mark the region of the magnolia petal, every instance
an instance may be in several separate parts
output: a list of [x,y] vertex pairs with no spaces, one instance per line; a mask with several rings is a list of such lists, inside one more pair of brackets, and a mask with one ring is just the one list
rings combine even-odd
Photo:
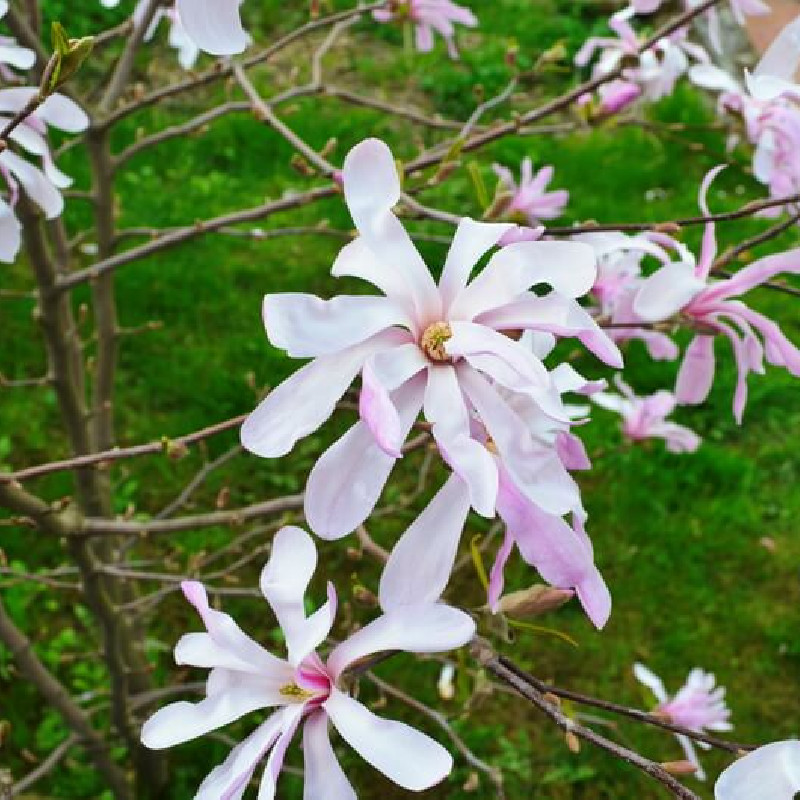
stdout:
[[633,301],[633,311],[642,321],[655,322],[666,320],[681,310],[705,288],[705,282],[695,277],[693,265],[685,262],[674,262],[661,268],[643,281]]
[[422,791],[443,780],[451,771],[454,762],[448,751],[428,736],[401,722],[383,719],[375,715],[357,701],[334,688],[324,707],[341,736],[369,763],[401,787],[413,791]]
[[15,215],[11,207],[4,201],[0,198],[0,261],[7,263],[13,263],[21,246],[21,233],[22,227]]
[[[338,539],[350,533],[367,519],[376,504],[396,460],[379,445],[366,423],[362,421],[357,423],[325,452],[317,461],[312,469],[307,482],[304,503],[306,520],[315,534],[326,539]],[[393,400],[399,413],[401,429],[401,441],[406,438],[421,409],[425,382],[423,376],[417,376],[393,393]]]
[[633,666],[633,673],[637,680],[649,689],[654,695],[659,703],[664,703],[668,702],[669,698],[666,688],[662,680],[643,664],[636,662]]
[[303,749],[304,757],[304,789],[303,800],[357,800],[356,793],[343,771],[330,743],[328,728],[328,715],[323,711],[317,711],[309,716],[304,725]]
[[230,55],[243,52],[249,43],[249,38],[242,26],[239,10],[240,0],[177,0],[176,6],[180,20],[188,36],[205,52],[215,55]]
[[761,258],[739,271],[729,279],[711,285],[703,299],[704,304],[707,299],[712,302],[717,300],[741,295],[781,273],[800,274],[800,247],[795,249]]
[[259,788],[257,800],[274,800],[275,796],[278,778],[284,762],[286,752],[301,721],[304,710],[302,705],[285,708],[283,715],[283,724],[281,732],[269,755]]
[[675,396],[680,405],[695,405],[703,403],[707,397],[712,387],[715,371],[714,336],[698,335],[692,340],[685,353],[676,381]]
[[435,604],[394,606],[381,616],[366,625],[336,647],[329,656],[327,663],[328,670],[337,680],[345,669],[366,656],[389,650],[400,650],[412,653],[439,653],[457,648],[468,642],[475,633],[475,625],[471,617],[459,610],[440,603]]
[[384,297],[341,295],[327,301],[309,294],[291,293],[266,295],[263,304],[263,317],[269,340],[274,346],[284,350],[293,358],[317,357],[342,351],[394,325],[409,325],[407,317],[400,307]]
[[482,256],[495,246],[506,233],[515,227],[513,224],[501,223],[483,223],[465,217],[460,221],[448,252],[439,285],[439,289],[445,311],[458,293],[466,287],[472,270]]
[[590,291],[596,279],[597,270],[594,250],[589,246],[579,242],[545,241],[530,241],[511,244],[503,248],[492,257],[486,267],[452,302],[450,317],[454,319],[470,320],[482,313],[506,304],[537,284],[544,283],[567,297],[579,297]]
[[792,800],[800,789],[800,740],[786,740],[765,745],[741,758],[728,767],[720,776],[715,786],[715,796],[716,800],[787,800]]
[[30,199],[42,209],[48,219],[52,219],[60,215],[64,206],[64,200],[60,193],[46,177],[43,172],[13,152],[6,150],[0,154],[0,164],[9,170],[16,177]]
[[374,352],[403,343],[405,338],[399,330],[388,330],[339,353],[320,357],[303,367],[274,389],[246,419],[241,429],[241,442],[246,449],[261,457],[272,458],[286,455],[298,440],[313,432],[332,414],[336,404],[361,369],[365,360]]
[[439,600],[450,578],[464,524],[470,508],[469,492],[464,482],[456,475],[452,475],[424,510],[403,534],[395,545],[384,568],[381,578],[379,595],[381,607],[386,611],[398,606],[433,603]]

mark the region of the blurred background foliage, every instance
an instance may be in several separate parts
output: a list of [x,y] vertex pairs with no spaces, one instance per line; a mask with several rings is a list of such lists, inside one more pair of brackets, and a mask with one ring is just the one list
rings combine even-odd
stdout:
[[[631,447],[622,442],[616,419],[601,410],[582,432],[595,465],[580,477],[598,563],[612,590],[615,610],[605,631],[597,633],[574,603],[542,620],[577,640],[578,649],[557,638],[527,633],[500,647],[537,675],[576,690],[644,708],[654,702],[632,678],[631,663],[643,659],[675,691],[695,664],[714,673],[728,690],[737,740],[756,743],[800,734],[798,605],[800,550],[800,410],[797,382],[778,370],[750,380],[750,399],[743,427],[736,427],[731,414],[734,373],[728,345],[720,343],[718,378],[707,405],[677,414],[706,440],[697,455],[669,455],[660,444]],[[304,291],[325,295],[364,288],[331,278],[328,271],[342,240],[312,234],[262,241],[214,234],[118,270],[117,281],[121,324],[132,329],[157,319],[163,327],[122,339],[116,422],[121,445],[175,436],[252,409],[262,389],[276,384],[298,367],[265,340],[259,314],[265,292]],[[710,193],[713,210],[731,209],[762,193],[749,172],[747,152],[725,153],[725,132],[716,128],[712,102],[682,85],[674,96],[644,111],[636,123],[611,122],[567,134],[504,139],[462,159],[493,190],[493,161],[517,168],[523,156],[555,167],[554,185],[572,192],[565,222],[662,220],[695,213],[697,188],[706,170],[725,159],[732,163]],[[522,76],[514,103],[522,109],[558,92],[573,78],[569,59],[540,58],[557,44],[572,55],[589,34],[602,32],[611,4],[574,0],[464,0],[480,17],[479,29],[459,32],[460,61],[449,61],[441,41],[429,56],[409,51],[402,30],[365,20],[350,29],[326,60],[326,75],[336,84],[446,117],[466,119],[480,100],[500,92],[512,75],[507,54],[513,51]],[[117,177],[119,227],[180,225],[320,183],[293,170],[289,145],[246,113],[227,116],[199,133],[135,156]],[[553,726],[511,695],[487,691],[464,658],[454,699],[443,707],[475,754],[504,770],[507,797],[588,800],[662,797],[659,789],[635,770],[585,747],[574,755]],[[37,652],[107,728],[107,679],[89,615],[74,592],[22,581],[3,587],[4,603],[35,641]],[[401,160],[443,136],[397,119],[320,96],[281,106],[281,117],[316,148],[335,137],[334,161],[367,135],[385,138]],[[231,507],[301,490],[314,459],[353,416],[345,412],[279,462],[242,455],[210,478],[188,509],[208,509],[225,489]],[[17,675],[8,654],[0,647],[0,762],[21,778],[67,735],[59,719]],[[67,455],[53,391],[43,389],[0,389],[0,469],[18,468]],[[180,462],[158,457],[126,462],[113,470],[116,510],[151,514],[171,501],[202,464],[234,444],[234,434],[215,438]],[[14,380],[44,373],[44,360],[31,301],[1,299],[0,372]],[[174,591],[148,623],[148,649],[159,686],[204,677],[172,664],[171,649],[180,634],[199,623]],[[118,150],[146,132],[179,122],[238,92],[227,83],[128,117],[113,135]],[[377,585],[378,569],[346,549],[352,541],[321,545],[322,561],[345,603],[344,616],[366,619],[372,611],[359,606],[354,589]],[[60,545],[24,529],[1,527],[3,560],[24,572],[51,570],[65,563]],[[172,751],[173,799],[190,798],[210,767],[224,758],[229,745],[209,738]],[[214,529],[183,533],[152,552],[159,570],[188,573],[197,559],[229,541],[237,531]],[[95,0],[44,0],[46,18],[61,20],[73,36],[96,32],[128,15],[133,0],[107,11]],[[103,798],[103,786],[77,749],[61,768],[35,788],[40,797]],[[247,0],[243,11],[258,45],[307,19],[307,3]],[[434,705],[439,666],[401,657],[379,666],[379,675]],[[315,38],[253,73],[265,97],[304,79]],[[672,736],[609,719],[598,729],[660,761],[683,757]],[[426,204],[477,217],[484,211],[466,167],[423,196]],[[625,377],[640,394],[672,386],[677,365],[650,362],[638,343],[628,348]],[[149,87],[175,79],[179,69],[162,30],[137,59],[135,81]],[[352,226],[340,196],[269,220],[263,227],[321,224],[346,231]],[[362,800],[391,800],[405,795],[342,746],[336,746]],[[459,760],[450,781],[424,794],[425,798],[493,798],[490,784]],[[260,600],[227,598],[225,605],[257,639],[280,646]],[[758,289],[751,303],[780,320],[789,336],[800,343],[800,314],[792,297]],[[422,454],[405,459],[386,491],[384,502],[401,501],[415,486]],[[467,608],[483,602],[478,578],[469,565],[451,584],[448,599]],[[424,496],[402,513],[370,524],[374,538],[388,546],[424,504]],[[424,719],[363,683],[362,698],[445,739]],[[60,165],[86,190],[90,174],[81,147],[64,153]],[[81,78],[87,91],[105,76],[114,47],[94,56]],[[65,212],[72,233],[91,227],[89,204],[75,198]],[[2,270],[2,287],[23,290],[32,286],[23,261]],[[593,359],[569,344],[559,350],[591,377],[608,375]],[[761,220],[721,227],[722,244],[734,243],[766,226]],[[41,479],[35,489],[54,499],[73,491],[67,475]],[[506,575],[509,589],[529,585],[536,577],[515,556]],[[299,800],[303,783],[292,774],[283,777],[279,796]],[[444,245],[422,242],[428,264],[442,264]],[[235,585],[254,587],[264,553]],[[702,756],[712,776],[727,762],[713,752]],[[237,739],[256,725],[255,717],[225,731]],[[420,232],[448,234],[440,225],[411,223]],[[488,526],[472,517],[463,541]],[[323,599],[322,573],[312,585],[315,602]],[[797,244],[794,231],[769,248]],[[339,0],[323,4],[323,12],[351,5]],[[301,765],[300,749],[294,746],[289,763]],[[684,240],[696,245],[700,231],[690,230]],[[703,798],[712,790],[688,779]],[[267,545],[267,532],[251,546]]]

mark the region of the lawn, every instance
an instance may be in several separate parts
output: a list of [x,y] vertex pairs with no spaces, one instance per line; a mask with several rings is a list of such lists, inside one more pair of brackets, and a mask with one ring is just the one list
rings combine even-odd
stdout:
[[[632,663],[643,660],[675,691],[694,665],[712,671],[728,690],[736,741],[758,743],[800,735],[800,582],[799,405],[797,383],[783,371],[751,377],[749,403],[742,428],[732,420],[733,360],[727,344],[718,344],[719,375],[708,404],[676,415],[705,439],[696,455],[672,455],[659,444],[631,447],[621,440],[616,418],[599,410],[583,432],[594,467],[580,476],[598,563],[613,593],[614,611],[605,631],[595,631],[575,603],[541,620],[576,640],[577,648],[556,637],[524,632],[512,643],[494,642],[540,677],[570,688],[641,708],[653,703],[631,674]],[[116,427],[123,446],[184,433],[251,410],[260,392],[298,368],[265,340],[259,313],[265,292],[304,291],[325,295],[363,289],[328,274],[342,240],[322,234],[271,238],[212,235],[118,270],[117,288],[122,326],[133,331],[154,320],[155,328],[122,338]],[[709,196],[713,210],[734,208],[760,195],[743,150],[725,156],[725,131],[713,130],[713,103],[683,85],[634,124],[617,124],[504,140],[463,158],[492,190],[494,161],[516,169],[523,156],[556,167],[554,185],[572,192],[565,222],[663,220],[695,213],[697,188],[705,172],[725,157],[732,162]],[[326,76],[333,83],[451,118],[466,119],[480,99],[500,92],[511,74],[503,55],[512,50],[525,73],[512,104],[525,109],[569,81],[570,66],[550,51],[559,42],[569,54],[604,23],[599,4],[574,0],[464,0],[480,15],[481,27],[460,37],[461,60],[449,61],[441,42],[430,56],[409,51],[399,31],[363,21],[349,30],[326,61]],[[321,183],[296,171],[289,146],[250,114],[229,115],[191,138],[173,140],[133,158],[118,175],[120,228],[178,226]],[[455,698],[446,706],[456,729],[479,757],[503,769],[509,799],[590,800],[666,797],[652,781],[587,746],[573,754],[557,730],[519,699],[483,686],[464,656]],[[18,582],[3,589],[3,600],[35,639],[38,654],[79,694],[102,692],[106,679],[87,612],[74,592]],[[405,160],[443,134],[328,98],[310,98],[281,106],[281,117],[316,148],[335,138],[334,161],[367,135],[380,136]],[[232,507],[300,490],[317,455],[354,416],[345,412],[278,462],[241,454],[209,478],[186,510],[210,508],[224,487]],[[0,760],[20,777],[66,735],[57,717],[17,678],[8,653],[0,649]],[[0,463],[15,468],[59,458],[67,453],[51,388],[0,389]],[[230,433],[178,463],[161,456],[128,462],[112,471],[116,510],[152,514],[174,498],[207,457],[219,456],[236,442]],[[0,374],[19,379],[41,374],[45,366],[31,300],[0,297]],[[149,623],[149,652],[159,685],[202,678],[174,665],[169,652],[179,634],[197,623],[174,592]],[[187,119],[215,100],[238,94],[227,84],[130,117],[115,131],[114,149],[128,146],[139,134]],[[20,527],[0,527],[0,549],[9,563],[22,571],[50,570],[65,562],[61,548]],[[174,800],[190,797],[212,764],[221,761],[229,746],[218,740],[185,745],[172,753]],[[165,549],[138,556],[164,558],[163,569],[183,575],[201,555],[229,541],[236,531],[222,528],[182,533]],[[347,557],[343,544],[321,545],[341,597],[358,612],[359,584],[375,587],[379,572],[370,562]],[[597,729],[661,762],[683,757],[670,735],[604,717]],[[481,216],[479,194],[467,168],[422,195],[425,203],[462,215]],[[37,789],[43,797],[100,797],[101,786],[77,754]],[[378,675],[434,703],[439,665],[397,658],[380,665]],[[305,17],[307,3],[247,0],[247,13],[262,42]],[[349,231],[348,214],[339,196],[269,220],[263,229],[320,225]],[[626,351],[626,376],[640,394],[672,386],[677,366],[650,362],[636,343]],[[92,0],[49,0],[48,14],[69,24],[72,35],[91,31],[116,16]],[[253,72],[265,97],[290,86],[292,66],[307,70],[309,48],[298,45],[286,58]],[[343,762],[363,800],[405,796],[342,746]],[[761,289],[751,296],[752,305],[779,320],[790,338],[800,343],[800,321],[795,298]],[[459,759],[450,781],[423,795],[430,798],[491,798],[495,794],[483,777],[476,789],[468,784],[471,769]],[[255,638],[277,641],[258,598],[225,598]],[[159,45],[137,62],[137,81],[158,86],[177,70],[173,56]],[[480,606],[482,589],[469,562],[450,586],[448,599],[464,607]],[[388,546],[426,501],[422,496],[401,513],[369,527],[376,540]],[[360,696],[439,736],[429,722],[363,682]],[[406,458],[384,500],[401,502],[417,480],[422,454]],[[89,173],[80,147],[65,152],[60,165],[86,190]],[[30,290],[29,269],[22,261],[2,270],[0,289]],[[722,245],[737,242],[768,224],[752,220],[721,228]],[[70,200],[66,220],[73,234],[91,222],[85,200]],[[34,488],[52,499],[73,492],[68,476],[40,480]],[[576,348],[563,350],[587,376],[609,376],[601,365]],[[506,585],[517,589],[535,581],[529,569],[513,558]],[[426,240],[420,246],[429,264],[441,264],[446,247]],[[303,783],[288,774],[278,795],[300,800]],[[254,586],[264,558],[256,558],[235,585]],[[94,58],[83,80],[103,75],[109,50]],[[447,235],[446,225],[410,222],[416,233]],[[727,763],[720,754],[701,756],[711,776]],[[486,522],[472,517],[466,537],[487,530]],[[227,731],[235,738],[249,730],[253,721]],[[316,576],[313,594],[321,602],[324,583]],[[711,787],[687,781],[705,799]],[[785,247],[797,243],[795,231],[779,240]],[[77,267],[91,264],[92,256],[79,252]],[[691,230],[684,239],[696,246],[700,231]],[[252,545],[263,546],[270,536],[265,531]],[[297,746],[288,760],[301,764]]]

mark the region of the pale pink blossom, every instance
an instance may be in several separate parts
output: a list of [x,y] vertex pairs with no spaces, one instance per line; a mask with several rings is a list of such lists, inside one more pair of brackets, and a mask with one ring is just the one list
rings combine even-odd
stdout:
[[747,754],[736,761],[723,771],[715,785],[715,800],[793,800],[800,791],[800,741],[792,739],[768,744]]
[[[493,457],[471,434],[472,408],[464,389],[464,380],[473,376],[529,397],[556,418],[563,412],[553,399],[552,380],[540,358],[503,331],[535,330],[576,337],[608,364],[621,364],[620,352],[575,299],[590,289],[596,274],[594,253],[588,246],[575,242],[527,241],[506,246],[493,254],[484,270],[470,282],[473,266],[514,226],[461,220],[437,284],[391,207],[400,199],[400,184],[393,155],[385,144],[372,138],[356,146],[344,160],[343,193],[360,236],[342,249],[333,266],[333,275],[362,278],[381,289],[386,295],[339,296],[327,301],[305,294],[268,295],[264,302],[264,319],[270,341],[294,357],[314,359],[268,395],[242,426],[243,446],[262,457],[280,457],[325,421],[356,376],[361,375],[360,421],[322,455],[310,473],[305,498],[306,517],[315,533],[326,538],[340,538],[356,528],[370,514],[418,414],[423,411],[442,456],[468,486],[472,507],[484,516],[494,516],[499,477]],[[538,464],[521,444],[528,441],[523,422],[513,415],[502,422],[504,438],[519,443],[505,456],[507,469],[517,471],[522,489],[554,513],[566,513],[561,499],[544,497],[536,479]],[[542,283],[553,288],[544,297],[529,290]],[[494,421],[483,420],[493,437]]]
[[476,27],[479,23],[472,11],[449,0],[399,0],[393,9],[378,9],[373,12],[373,17],[380,22],[408,19],[415,25],[415,41],[417,49],[422,52],[430,52],[434,45],[434,33],[441,35],[445,41],[450,57],[457,58],[458,52],[455,43],[455,25],[459,24],[468,27]]
[[331,722],[343,739],[369,763],[405,789],[419,792],[441,781],[452,770],[452,756],[430,737],[403,723],[377,717],[345,690],[343,677],[350,666],[371,655],[389,650],[434,654],[458,647],[470,640],[476,627],[468,614],[440,603],[385,607],[385,613],[336,646],[324,661],[315,651],[329,636],[336,612],[336,592],[329,583],[327,603],[307,617],[303,598],[316,567],[317,553],[311,537],[299,528],[285,527],[275,535],[269,561],[262,572],[260,586],[284,633],[288,651],[287,659],[274,656],[245,634],[230,616],[211,607],[203,584],[187,580],[182,586],[186,598],[198,612],[207,631],[186,634],[176,643],[176,663],[210,670],[204,699],[197,703],[178,701],[159,710],[144,725],[141,735],[144,745],[157,750],[174,746],[216,730],[256,711],[275,709],[249,736],[233,748],[226,760],[211,771],[195,795],[196,800],[240,799],[260,764],[265,761],[258,797],[262,800],[273,799],[285,754],[299,727],[303,727],[304,797],[308,800],[355,800],[356,796],[335,755],[328,737],[328,726]]
[[677,453],[695,452],[701,442],[701,438],[690,429],[666,419],[676,408],[677,402],[673,393],[666,391],[659,391],[649,396],[639,397],[617,374],[615,382],[620,394],[614,394],[599,392],[592,395],[592,399],[597,405],[619,414],[622,418],[622,432],[627,439],[634,442],[655,438],[664,440],[667,450]]
[[[683,687],[672,698],[667,692],[662,680],[641,663],[635,663],[633,669],[635,677],[654,694],[658,702],[656,710],[667,715],[673,723],[699,733],[706,731],[728,731],[733,728],[729,721],[730,711],[724,702],[725,689],[717,685],[714,675],[697,668],[692,669]],[[686,757],[696,768],[695,776],[702,781],[706,778],[705,773],[699,762],[692,740],[682,734],[675,735],[684,750]],[[698,741],[697,745],[706,750],[710,746]]]
[[[643,320],[658,322],[678,315],[698,331],[686,351],[678,376],[675,393],[680,404],[698,404],[704,402],[712,386],[715,369],[714,340],[720,334],[732,344],[738,375],[732,410],[737,422],[741,422],[747,398],[747,378],[750,372],[764,373],[764,358],[769,364],[786,368],[793,376],[800,376],[800,350],[789,341],[775,322],[750,308],[737,297],[781,273],[800,274],[800,248],[762,258],[742,269],[726,280],[710,281],[709,275],[717,250],[714,223],[708,223],[706,227],[699,259],[690,258],[664,266],[644,281],[633,302],[634,311]],[[706,198],[708,187],[720,168],[716,168],[705,178],[700,195],[700,205],[704,214],[708,214]]]
[[[490,575],[487,603],[496,610],[503,590],[505,565],[515,545],[526,562],[538,570],[543,579],[557,588],[574,589],[589,618],[600,629],[610,616],[611,594],[594,563],[592,546],[585,530],[586,513],[581,504],[579,490],[566,469],[589,469],[590,463],[580,440],[569,431],[572,413],[561,401],[561,392],[591,393],[599,386],[587,381],[565,363],[553,370],[554,401],[561,405],[563,422],[552,419],[527,398],[492,385],[476,373],[464,374],[462,386],[477,413],[472,432],[475,442],[490,452],[498,471],[497,511],[507,528]],[[383,604],[431,600],[441,595],[449,580],[470,506],[468,486],[454,474],[394,546],[381,578],[380,594]],[[545,335],[534,345],[548,351],[554,341]],[[532,484],[538,490],[534,495],[528,488]],[[571,524],[561,517],[571,514]]]
[[517,184],[510,170],[502,165],[494,164],[493,168],[499,179],[499,191],[507,196],[507,201],[503,204],[502,213],[505,217],[527,223],[535,228],[541,221],[554,219],[562,215],[569,200],[569,192],[565,190],[546,191],[553,177],[554,169],[551,165],[543,167],[534,173],[531,159],[527,157],[522,161],[519,185]]
[[215,55],[230,55],[244,52],[251,39],[242,26],[240,14],[240,0],[176,0],[177,13],[186,35],[203,51]]

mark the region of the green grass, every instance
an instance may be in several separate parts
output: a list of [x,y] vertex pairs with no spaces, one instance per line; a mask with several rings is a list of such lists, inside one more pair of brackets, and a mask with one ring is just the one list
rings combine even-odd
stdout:
[[[615,598],[607,630],[597,633],[574,604],[543,620],[579,641],[577,650],[555,638],[525,634],[513,645],[496,644],[539,676],[587,693],[646,708],[651,701],[631,676],[631,663],[643,659],[675,690],[695,664],[716,673],[728,690],[737,740],[756,743],[800,734],[798,719],[800,515],[797,384],[782,371],[752,378],[745,424],[737,428],[730,414],[734,375],[730,350],[719,343],[719,375],[707,405],[676,415],[705,438],[696,456],[671,456],[659,444],[633,448],[622,443],[614,417],[600,411],[584,433],[595,467],[581,478],[597,559]],[[158,319],[164,327],[122,340],[118,381],[117,428],[121,445],[177,435],[252,409],[260,387],[275,385],[297,367],[265,341],[260,316],[261,295],[270,291],[308,291],[326,295],[362,289],[328,276],[340,241],[324,236],[254,240],[214,235],[118,270],[121,324],[130,329]],[[657,220],[695,213],[698,183],[724,150],[723,134],[691,131],[687,138],[705,145],[700,153],[658,133],[659,123],[703,124],[713,119],[711,105],[683,87],[649,115],[656,127],[615,126],[559,137],[534,136],[499,142],[465,159],[474,162],[491,188],[493,160],[516,168],[523,155],[556,166],[555,184],[572,192],[567,220]],[[441,45],[429,57],[405,52],[401,32],[362,21],[328,61],[332,81],[464,119],[480,97],[500,91],[510,74],[502,55],[513,45],[524,70],[560,40],[571,53],[603,20],[591,3],[571,0],[500,0],[473,4],[482,26],[460,37],[462,60],[449,62]],[[319,183],[295,173],[287,144],[248,116],[229,116],[188,140],[172,141],[131,161],[119,175],[119,227],[180,225]],[[481,758],[504,767],[510,800],[534,796],[548,800],[663,797],[654,783],[587,746],[574,756],[556,730],[527,706],[506,695],[480,693],[466,706],[475,686],[465,657],[455,700],[446,706],[462,736]],[[90,620],[75,596],[27,584],[2,590],[4,602],[35,639],[38,653],[78,693],[102,689],[105,679]],[[335,161],[368,134],[384,137],[402,160],[437,140],[434,133],[317,97],[281,107],[282,118],[317,148],[336,137]],[[207,509],[224,486],[233,506],[299,490],[321,449],[353,418],[344,414],[279,462],[243,456],[208,481],[186,510]],[[3,390],[0,399],[0,463],[16,467],[55,459],[67,452],[53,393],[48,389]],[[0,650],[0,718],[12,724],[0,755],[17,776],[31,768],[22,751],[41,759],[65,735],[58,719],[17,676],[7,654]],[[158,457],[128,463],[113,470],[116,509],[153,513],[174,497],[202,462],[199,453],[177,463]],[[0,371],[12,379],[42,374],[44,363],[31,301],[2,299],[3,342]],[[150,650],[159,685],[201,677],[174,666],[168,652],[179,634],[198,623],[174,594],[149,626]],[[370,617],[352,596],[356,582],[376,587],[376,567],[345,556],[346,543],[321,545],[322,559],[344,602],[343,616]],[[174,800],[190,797],[204,775],[228,750],[221,742],[203,741],[177,748],[172,755]],[[133,142],[139,130],[152,131],[188,117],[224,93],[217,88],[129,118],[114,135],[115,150]],[[61,547],[27,530],[4,527],[0,544],[8,561],[32,572],[63,564]],[[172,551],[150,550],[173,572],[185,572],[192,560],[231,539],[235,530],[190,531],[174,539]],[[55,798],[97,797],[102,789],[79,752],[38,789]],[[438,666],[401,657],[380,666],[380,675],[433,704]],[[738,151],[709,198],[714,209],[732,208],[759,192],[746,170],[747,153]],[[640,394],[672,385],[677,365],[651,363],[636,343],[627,352],[626,376]],[[682,756],[672,737],[622,722],[606,732],[660,761]],[[340,197],[268,220],[264,228],[328,223],[347,230],[351,224]],[[458,214],[481,214],[473,185],[464,169],[423,199]],[[244,8],[265,41],[303,17],[305,2],[287,14],[276,0],[248,1]],[[341,747],[343,761],[363,800],[406,796]],[[96,30],[109,15],[92,0],[74,4],[50,0],[50,16],[69,19],[72,35]],[[751,304],[781,320],[790,338],[800,342],[800,320],[790,297],[758,290]],[[522,81],[521,108],[558,90],[570,72],[557,64]],[[299,46],[287,58],[255,74],[266,96],[285,87],[292,63],[306,68],[308,50]],[[278,643],[259,599],[226,603],[258,639]],[[483,780],[475,792],[462,789],[471,771],[459,760],[451,780],[423,795],[432,798],[490,798],[493,794]],[[154,84],[168,80],[174,61],[159,49],[139,59],[136,79]],[[454,579],[448,598],[467,607],[481,603],[480,583],[469,566]],[[389,546],[423,504],[372,525],[375,538]],[[420,457],[410,457],[398,470],[385,499],[400,500],[415,480]],[[2,289],[30,289],[29,271],[22,263],[3,269]],[[78,148],[67,153],[62,164],[85,189],[89,173]],[[56,475],[35,485],[48,498],[73,492],[68,478]],[[86,203],[74,199],[66,215],[73,233],[90,224]],[[517,559],[512,559],[506,585],[517,589],[536,579]],[[750,220],[720,230],[725,245],[765,226]],[[385,711],[438,735],[428,722],[390,700]],[[287,775],[278,796],[301,798],[301,781]],[[208,456],[220,454],[236,440],[234,433],[208,442]],[[582,353],[576,364],[591,377],[608,373]],[[445,248],[427,243],[421,247],[430,264],[441,264]],[[702,755],[711,775],[727,762],[717,754]],[[254,585],[262,558],[240,576],[242,585]],[[109,56],[100,53],[88,70],[100,76]],[[472,518],[464,541],[487,525]],[[314,600],[322,601],[323,575],[313,582]],[[251,719],[229,731],[243,736],[255,723]],[[374,688],[365,682],[361,698],[379,700]],[[438,226],[412,224],[414,230],[447,233]],[[685,241],[697,245],[700,231],[688,231]],[[704,799],[711,788],[692,784]],[[289,760],[301,762],[297,746]]]

